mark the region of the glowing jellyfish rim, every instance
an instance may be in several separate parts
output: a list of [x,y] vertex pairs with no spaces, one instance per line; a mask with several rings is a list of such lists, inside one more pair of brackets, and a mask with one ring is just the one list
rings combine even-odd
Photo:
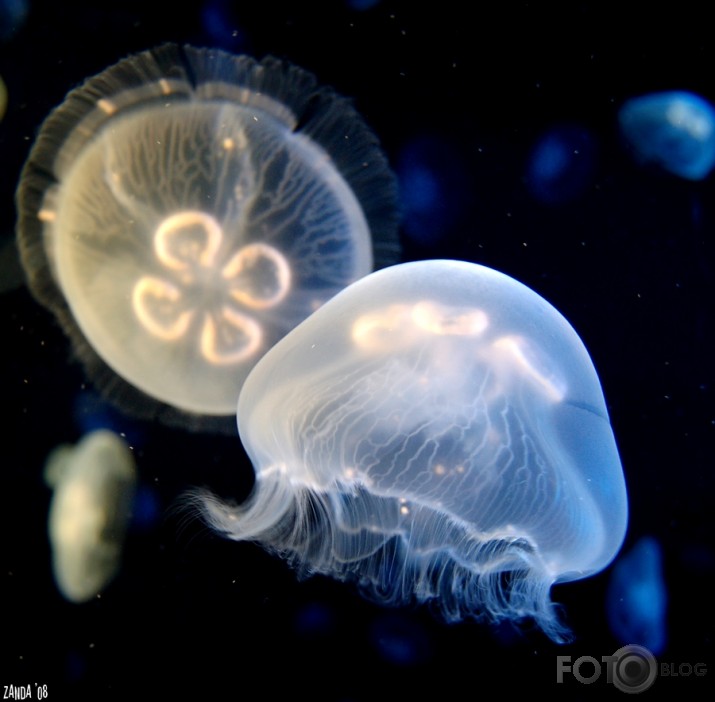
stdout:
[[[331,172],[330,187],[341,188],[353,198],[365,226],[361,242],[370,257],[339,287],[396,260],[398,245],[397,228],[400,216],[397,200],[397,183],[377,138],[349,99],[338,94],[332,87],[320,85],[314,73],[269,55],[260,60],[219,50],[169,43],[126,57],[73,89],[44,121],[22,171],[16,195],[18,215],[17,241],[28,284],[34,297],[54,314],[93,384],[119,407],[143,419],[158,418],[166,423],[197,430],[233,433],[235,397],[218,411],[172,403],[169,398],[150,392],[156,378],[140,383],[117,366],[122,340],[112,341],[107,350],[95,348],[75,307],[91,307],[95,303],[67,295],[67,283],[56,270],[65,250],[58,245],[60,225],[55,225],[65,174],[112,128],[147,111],[218,104],[248,110],[290,135],[290,148],[323,155],[314,161]],[[149,333],[159,338],[177,334],[192,320],[177,314],[175,319],[161,320],[155,311],[177,299],[180,293],[172,282],[148,274],[127,297],[133,301]],[[263,308],[280,306],[285,318],[296,304],[286,298],[286,288],[299,282],[287,272],[283,254],[268,243],[259,255],[273,267],[278,287],[274,299],[257,299],[242,308],[258,314]],[[193,211],[189,206],[180,225],[192,225],[206,254],[195,271],[220,264],[209,259],[222,244],[215,237],[217,224],[205,211]],[[153,256],[179,276],[182,263],[175,254],[183,244],[180,237],[166,228],[154,245]],[[259,347],[263,342],[247,313],[231,309],[223,316],[237,335],[247,334],[247,348]],[[244,262],[223,259],[219,271],[229,300],[241,307],[246,296],[232,282],[231,275],[240,275]],[[241,355],[211,355],[217,332],[205,323],[199,350],[220,365],[240,361]],[[241,133],[222,142],[226,151],[241,151]],[[250,237],[243,243],[254,244],[262,240]]]
[[[239,396],[237,417],[240,437],[257,474],[253,490],[242,504],[223,501],[204,489],[192,492],[191,499],[211,528],[237,541],[253,541],[285,558],[302,577],[318,573],[355,582],[373,600],[401,604],[414,599],[433,603],[448,622],[470,617],[492,621],[533,619],[553,641],[568,641],[569,630],[559,621],[549,593],[553,584],[586,578],[606,568],[621,548],[627,527],[628,503],[625,479],[600,380],[583,341],[559,311],[531,288],[498,271],[465,261],[438,260],[403,263],[373,273],[343,290],[276,344],[253,369]],[[403,366],[413,373],[403,374],[394,352],[408,349]],[[480,373],[465,373],[460,363],[466,358]],[[445,400],[458,410],[443,412],[437,407]],[[357,364],[352,365],[355,344],[361,347]],[[439,340],[439,351],[432,357],[432,338]],[[503,465],[504,447],[513,452]]]

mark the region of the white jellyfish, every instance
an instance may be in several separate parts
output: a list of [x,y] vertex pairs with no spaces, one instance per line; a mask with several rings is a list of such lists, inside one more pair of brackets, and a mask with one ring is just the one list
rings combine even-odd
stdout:
[[274,346],[253,369],[242,389],[238,405],[238,430],[257,473],[253,492],[243,504],[229,504],[204,491],[194,495],[209,524],[232,539],[256,541],[287,558],[302,574],[321,573],[356,582],[381,602],[433,601],[450,622],[469,616],[494,620],[532,618],[556,641],[566,636],[549,597],[552,584],[587,577],[606,567],[620,548],[627,525],[627,498],[623,471],[597,373],[580,338],[562,315],[535,292],[506,275],[475,264],[458,261],[422,261],[393,266],[371,274],[341,292]]
[[136,482],[136,470],[133,456],[123,439],[109,430],[99,429],[85,435],[76,446],[65,445],[54,450],[48,458],[45,470],[45,481],[54,491],[49,512],[48,529],[52,550],[54,576],[57,587],[67,600],[77,603],[88,601],[101,592],[116,575],[119,569],[126,531],[130,518]]
[[233,418],[240,385],[257,360],[281,337],[341,289],[390,260],[396,251],[396,182],[374,136],[348,100],[319,85],[311,73],[270,56],[262,61],[214,50],[166,45],[122,60],[73,90],[43,125],[21,175],[17,194],[19,247],[31,290],[56,315],[96,384],[126,409],[193,428],[222,428]]

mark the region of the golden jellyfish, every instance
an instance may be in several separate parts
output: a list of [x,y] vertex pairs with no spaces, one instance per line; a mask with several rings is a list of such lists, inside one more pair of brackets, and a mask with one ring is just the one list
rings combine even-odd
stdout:
[[169,44],[128,57],[76,87],[45,121],[23,169],[17,193],[19,249],[31,292],[55,314],[94,383],[126,410],[194,429],[232,428],[239,388],[254,365],[279,339],[343,288],[394,259],[397,243],[396,182],[376,139],[349,100],[318,84],[311,72],[272,57],[261,60],[214,50]]

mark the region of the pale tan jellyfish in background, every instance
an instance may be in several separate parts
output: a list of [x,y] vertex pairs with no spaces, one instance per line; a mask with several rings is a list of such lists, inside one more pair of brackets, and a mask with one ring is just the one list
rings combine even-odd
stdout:
[[124,407],[146,417],[156,416],[192,428],[222,428],[233,415],[241,384],[253,365],[276,341],[340,290],[396,256],[396,182],[374,136],[348,100],[318,83],[307,71],[270,57],[261,61],[216,50],[166,45],[125,59],[73,90],[43,125],[23,171],[17,193],[19,248],[31,290],[58,318],[95,383]]
[[67,600],[77,603],[88,601],[101,592],[119,572],[125,535],[130,518],[137,477],[133,455],[122,438],[108,430],[100,429],[87,434],[76,446],[60,446],[49,455],[45,469],[45,480],[54,492],[49,512],[48,529],[52,550],[54,576],[57,587]]

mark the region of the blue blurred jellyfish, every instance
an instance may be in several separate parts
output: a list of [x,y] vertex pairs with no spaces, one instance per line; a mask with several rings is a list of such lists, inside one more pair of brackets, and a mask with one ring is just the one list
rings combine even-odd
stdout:
[[667,639],[666,622],[667,594],[663,571],[662,550],[657,540],[648,535],[640,539],[630,551],[619,559],[614,566],[607,595],[607,603],[609,624],[614,635],[621,643],[642,645],[656,655],[665,650]]
[[395,614],[379,615],[371,624],[369,635],[370,641],[380,657],[387,662],[396,666],[405,667],[415,666],[425,662],[431,655],[429,639],[424,629],[415,621]]
[[627,524],[627,499],[623,472],[598,376],[580,338],[561,314],[535,292],[504,274],[472,263],[442,260],[405,263],[369,275],[335,296],[272,348],[254,368],[243,387],[238,404],[238,430],[257,473],[253,492],[244,504],[229,504],[206,492],[196,495],[210,525],[232,539],[257,541],[288,559],[302,575],[320,573],[358,582],[369,596],[389,605],[413,600],[433,602],[449,622],[470,616],[495,621],[532,618],[556,641],[566,637],[549,597],[552,584],[584,578],[606,568],[620,548]]
[[709,174],[715,163],[715,110],[711,104],[700,96],[684,91],[673,91],[646,95],[631,99],[622,106],[619,112],[620,129],[626,140],[630,143],[639,159],[646,163],[652,163],[682,178],[693,180],[703,179]]
[[591,183],[596,163],[596,146],[594,137],[586,128],[575,125],[561,125],[552,128],[542,134],[533,147],[528,160],[525,177],[528,189],[536,200],[546,204],[561,204],[576,198],[586,190]]
[[240,386],[254,364],[277,340],[345,286],[384,264],[382,254],[394,255],[397,243],[396,183],[375,137],[349,102],[302,69],[269,56],[260,61],[215,50],[168,44],[123,59],[77,88],[46,118],[21,174],[17,192],[18,214],[17,239],[30,290],[56,315],[97,387],[127,410],[194,429],[232,426]]
[[295,618],[295,626],[296,630],[300,635],[308,637],[318,637],[330,635],[335,627],[335,614],[331,608],[324,603],[318,602],[311,602],[301,607],[298,611]]
[[147,532],[156,525],[161,516],[161,502],[156,490],[153,486],[140,482],[137,486],[134,498],[131,519],[129,526],[129,530],[140,532]]
[[201,25],[211,44],[221,48],[233,51],[245,49],[247,41],[244,31],[240,28],[238,20],[234,15],[235,4],[228,0],[206,0],[201,4],[200,15]]
[[358,11],[365,11],[371,9],[379,4],[380,0],[346,0],[346,3],[349,8]]
[[458,226],[467,209],[472,193],[469,186],[470,176],[462,155],[454,146],[441,137],[424,135],[412,139],[405,144],[398,155],[396,170],[400,186],[400,192],[403,215],[403,229],[406,236],[418,244],[427,245],[436,244]]
[[10,39],[24,24],[28,14],[29,8],[29,0],[0,0],[0,41],[5,41]]

